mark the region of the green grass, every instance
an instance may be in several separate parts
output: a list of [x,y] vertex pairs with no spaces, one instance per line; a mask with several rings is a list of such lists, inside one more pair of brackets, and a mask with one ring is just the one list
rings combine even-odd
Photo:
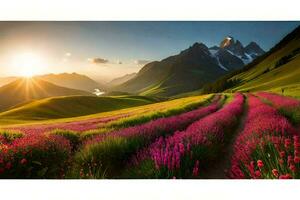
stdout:
[[139,96],[127,96],[105,97],[81,96],[68,96],[64,97],[60,97],[48,98],[40,100],[35,101],[2,113],[0,115],[0,119],[9,120],[40,120],[53,119],[74,117],[91,114],[105,112],[127,108],[137,106],[139,106],[156,102],[156,100],[152,98]]
[[231,93],[223,93],[223,94],[225,97],[224,101],[224,105],[231,102],[234,98],[234,95]]
[[176,95],[169,97],[173,99],[188,97],[193,96],[198,96],[202,94],[203,94],[202,89],[198,90],[197,90],[190,92],[183,93]]

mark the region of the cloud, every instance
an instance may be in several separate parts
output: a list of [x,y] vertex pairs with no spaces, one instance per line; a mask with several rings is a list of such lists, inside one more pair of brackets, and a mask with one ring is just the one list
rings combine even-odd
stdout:
[[101,58],[97,57],[99,58],[88,58],[88,62],[90,62],[94,64],[101,64],[108,63],[108,60]]
[[72,55],[70,52],[67,52],[63,55],[62,60],[63,63],[70,61],[69,60]]
[[135,60],[134,63],[138,65],[143,65],[147,64],[151,62],[150,60]]

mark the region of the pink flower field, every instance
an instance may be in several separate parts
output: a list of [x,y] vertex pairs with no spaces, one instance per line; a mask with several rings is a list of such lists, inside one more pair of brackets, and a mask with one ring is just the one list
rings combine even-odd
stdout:
[[[105,117],[98,117],[74,121],[46,124],[23,125],[0,129],[0,178],[149,178],[172,179],[190,178],[194,179],[203,178],[261,179],[281,179],[300,178],[300,139],[298,115],[300,104],[296,99],[266,92],[253,93],[235,93],[227,101],[224,94],[219,94],[211,99],[184,109],[176,108],[176,111],[166,111],[165,107],[157,108],[158,114],[146,115],[150,110],[139,111],[139,114],[132,112]],[[86,138],[84,134],[90,131],[94,134]]]
[[289,109],[294,109],[300,107],[300,101],[297,100],[293,98],[289,97],[287,97],[276,94],[264,92],[258,92],[257,95],[266,99],[270,101],[278,108]]
[[[249,94],[248,107],[248,112],[243,131],[238,136],[235,142],[234,149],[234,153],[232,157],[231,176],[233,178],[276,178],[280,177],[279,174],[283,177],[297,178],[299,176],[288,170],[291,165],[285,166],[284,160],[280,160],[290,153],[289,151],[291,143],[284,145],[286,141],[292,140],[288,138],[296,138],[295,145],[297,148],[299,132],[296,131],[288,120],[283,116],[274,108],[268,105],[264,104],[261,100]],[[276,171],[277,176],[272,176],[272,171]],[[295,172],[299,173],[297,169],[295,167]]]
[[[241,114],[243,110],[243,106],[244,98],[242,94],[236,94],[234,100],[230,103],[226,105],[220,110],[189,125],[185,131],[177,131],[172,135],[165,138],[161,137],[156,140],[149,148],[142,151],[137,156],[135,165],[139,165],[139,159],[145,160],[150,158],[153,162],[155,167],[155,176],[159,178],[168,178],[177,177],[181,178],[188,177],[198,177],[201,169],[203,165],[206,165],[207,161],[213,157],[217,156],[218,152],[226,142],[227,137],[230,137],[230,128],[233,128],[238,122],[238,118]],[[204,151],[214,151],[214,155],[207,153]]]

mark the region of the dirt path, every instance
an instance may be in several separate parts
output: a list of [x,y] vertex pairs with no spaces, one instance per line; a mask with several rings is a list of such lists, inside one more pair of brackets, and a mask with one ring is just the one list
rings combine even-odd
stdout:
[[233,135],[228,144],[225,146],[223,154],[217,162],[209,169],[204,174],[203,178],[206,179],[228,179],[228,177],[226,174],[225,170],[229,170],[231,163],[231,158],[233,154],[233,149],[234,143],[238,135],[243,129],[247,113],[248,112],[247,99],[246,94],[245,96],[244,109],[242,114],[240,118],[239,124],[234,131]]

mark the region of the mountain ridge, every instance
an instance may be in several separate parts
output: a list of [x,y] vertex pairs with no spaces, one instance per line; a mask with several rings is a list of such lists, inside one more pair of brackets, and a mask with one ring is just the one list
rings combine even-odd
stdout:
[[[208,82],[212,82],[223,75],[231,71],[242,68],[245,65],[241,55],[236,55],[228,50],[226,46],[232,48],[230,44],[221,48],[222,45],[208,48],[204,43],[195,42],[193,45],[177,54],[158,61],[154,61],[145,65],[133,78],[113,88],[113,90],[138,94],[154,95],[161,96],[170,96],[192,91],[200,88]],[[244,53],[244,46],[238,41],[233,44],[236,45],[241,46]],[[247,49],[252,49],[253,44]]]
[[106,83],[107,87],[111,87],[114,86],[119,85],[131,79],[136,76],[137,73],[129,73],[131,74],[126,74],[122,76],[115,78],[107,83],[107,85]]
[[80,74],[74,72],[72,73],[65,73],[53,74],[49,74],[34,76],[37,78],[39,78],[59,86],[80,90],[89,91],[87,92],[92,92],[96,89],[104,90],[105,88],[104,84],[101,84],[95,81],[86,75]]

